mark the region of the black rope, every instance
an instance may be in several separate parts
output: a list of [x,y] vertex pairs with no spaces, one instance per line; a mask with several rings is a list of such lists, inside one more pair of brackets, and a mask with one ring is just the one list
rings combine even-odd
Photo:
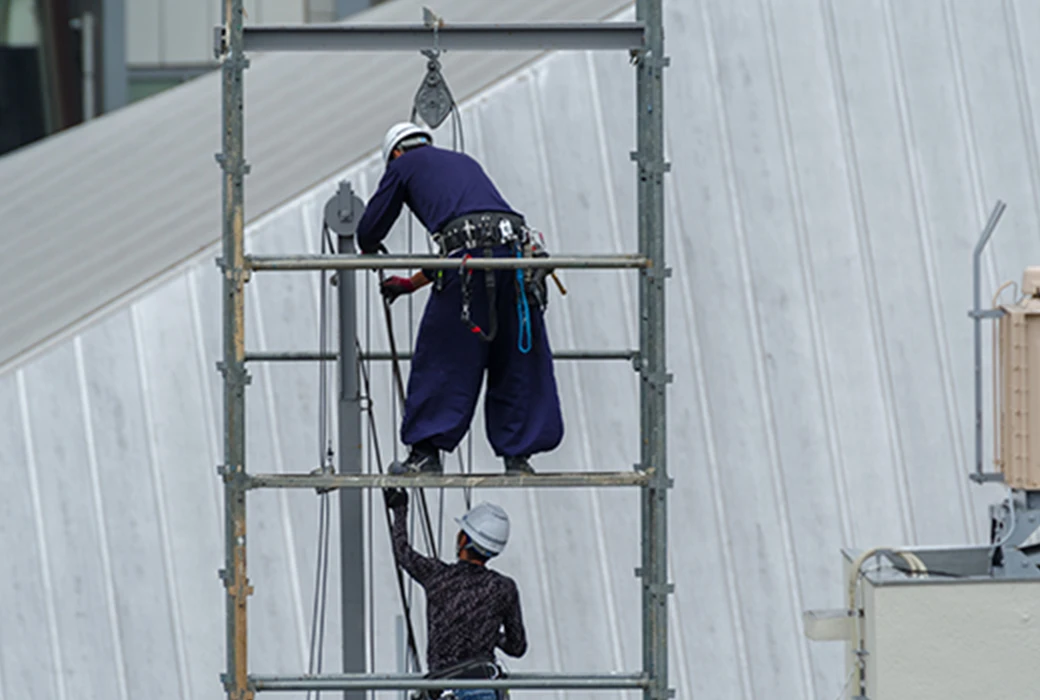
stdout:
[[[384,297],[382,301],[391,357],[393,379],[397,390],[398,399],[403,411],[406,395],[394,331],[390,306],[390,302]],[[438,557],[437,544],[435,539],[424,489],[416,489],[418,497],[418,503],[421,522],[430,552],[433,557]],[[385,278],[384,272],[379,269],[379,280],[381,286]]]
[[[421,665],[413,626],[411,618],[411,610],[407,596],[402,568],[397,564],[395,556],[395,568],[399,595],[406,623],[407,643],[414,667],[417,672],[421,672]],[[366,412],[368,416],[370,443],[374,449],[376,463],[379,473],[383,474],[382,459],[374,413],[374,404],[372,398],[370,381],[367,363],[360,362],[361,373],[367,400]],[[384,508],[388,532],[392,540],[392,521],[389,509]],[[357,343],[358,356],[362,357],[360,343]]]

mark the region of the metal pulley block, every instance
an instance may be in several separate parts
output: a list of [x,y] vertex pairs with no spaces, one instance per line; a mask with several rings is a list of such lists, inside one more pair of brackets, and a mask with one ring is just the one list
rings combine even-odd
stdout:
[[357,224],[365,208],[364,202],[355,194],[350,183],[345,181],[341,181],[336,194],[331,197],[326,204],[324,212],[324,220],[329,229],[340,236],[351,237],[355,234]]
[[454,100],[441,70],[437,52],[429,51],[421,52],[430,59],[427,64],[427,72],[422,81],[415,96],[413,109],[431,129],[437,128],[449,116],[454,105]]

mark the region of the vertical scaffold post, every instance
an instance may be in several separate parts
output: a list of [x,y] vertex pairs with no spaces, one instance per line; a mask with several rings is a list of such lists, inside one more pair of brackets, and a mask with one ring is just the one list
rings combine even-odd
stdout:
[[637,65],[637,150],[634,155],[638,170],[638,197],[639,251],[652,262],[640,275],[639,286],[641,448],[641,467],[653,470],[653,477],[641,494],[642,543],[643,667],[651,682],[643,696],[648,700],[664,700],[671,695],[668,679],[668,599],[671,589],[668,579],[667,550],[667,494],[670,483],[667,470],[666,387],[670,379],[666,367],[665,282],[668,272],[665,263],[664,202],[663,177],[668,168],[664,160],[663,101],[663,69],[668,64],[664,54],[662,0],[636,0],[637,19],[645,23],[647,34],[646,50],[639,58]]
[[244,157],[243,102],[243,74],[246,64],[243,48],[243,0],[225,0],[223,12],[224,29],[218,49],[222,62],[223,152],[216,157],[223,170],[223,241],[221,267],[223,276],[223,359],[221,365],[224,383],[224,463],[221,469],[225,488],[225,567],[221,573],[226,590],[227,622],[226,635],[227,669],[222,679],[229,700],[253,700],[248,678],[247,629],[247,599],[251,592],[246,565],[246,503],[247,480],[245,460],[245,388],[248,382],[245,365],[244,286],[247,280],[244,257],[244,210],[243,182],[247,169]]

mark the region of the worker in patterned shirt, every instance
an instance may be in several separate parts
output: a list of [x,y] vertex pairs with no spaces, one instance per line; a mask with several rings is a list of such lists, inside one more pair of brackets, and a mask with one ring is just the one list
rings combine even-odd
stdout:
[[[518,589],[512,578],[486,567],[488,560],[502,552],[509,537],[509,519],[503,508],[489,503],[480,503],[456,521],[461,526],[456,541],[457,562],[449,564],[438,559],[421,555],[409,545],[407,531],[408,495],[404,489],[384,489],[384,497],[393,514],[392,538],[395,561],[426,591],[428,640],[427,657],[429,677],[451,679],[488,679],[500,677],[502,672],[494,660],[496,647],[512,657],[520,657],[526,652],[527,644]],[[499,700],[506,695],[490,689],[455,689],[442,695],[460,700]]]

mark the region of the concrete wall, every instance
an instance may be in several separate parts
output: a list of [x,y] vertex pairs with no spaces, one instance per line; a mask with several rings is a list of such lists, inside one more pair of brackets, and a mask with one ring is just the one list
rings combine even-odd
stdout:
[[[218,0],[126,0],[127,61],[129,65],[153,65],[205,63],[213,61],[212,28],[220,24],[222,2]],[[247,21],[254,24],[300,23],[307,20],[309,2],[319,5],[314,9],[321,11],[328,0],[246,0]]]

